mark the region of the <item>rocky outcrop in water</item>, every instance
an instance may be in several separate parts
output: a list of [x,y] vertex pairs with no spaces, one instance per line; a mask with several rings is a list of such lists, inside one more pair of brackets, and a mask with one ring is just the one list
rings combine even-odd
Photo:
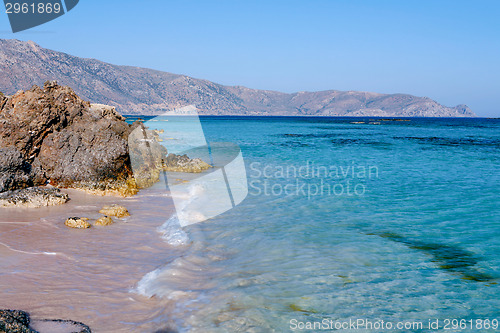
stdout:
[[102,209],[98,212],[107,216],[116,216],[114,217],[122,218],[130,216],[130,214],[127,209],[123,206],[117,205],[107,205],[102,208]]
[[114,223],[111,217],[107,216],[103,216],[95,221],[94,225],[99,226],[106,226],[110,225]]
[[186,155],[169,154],[166,148],[160,143],[161,141],[159,134],[163,133],[163,130],[153,130],[149,129],[141,123],[131,125],[133,129],[129,137],[129,148],[131,159],[131,163],[138,188],[145,188],[150,186],[159,181],[161,172],[165,171],[189,173],[199,173],[213,167],[199,158],[191,158]]
[[86,229],[91,227],[91,224],[88,222],[89,218],[81,217],[70,217],[65,221],[65,225],[68,227],[78,229]]
[[66,203],[69,199],[68,193],[62,193],[58,188],[48,188],[33,187],[12,191],[8,191],[0,194],[0,207],[13,207],[36,208],[58,205]]
[[187,155],[183,155],[169,154],[163,162],[163,170],[166,171],[178,172],[199,173],[211,168],[211,166],[202,160],[197,158],[190,159]]

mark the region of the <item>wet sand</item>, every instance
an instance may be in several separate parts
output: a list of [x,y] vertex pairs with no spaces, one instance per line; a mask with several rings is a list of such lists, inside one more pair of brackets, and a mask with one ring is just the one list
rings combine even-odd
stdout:
[[[185,247],[173,247],[162,240],[157,230],[174,212],[173,205],[165,194],[165,189],[158,188],[145,190],[131,198],[105,197],[91,195],[75,190],[63,190],[71,196],[71,201],[64,205],[37,209],[0,208],[0,272],[1,308],[19,309],[28,311],[33,318],[46,318],[69,319],[85,323],[95,332],[152,332],[169,327],[175,327],[174,319],[169,314],[176,299],[149,298],[130,291],[144,275],[170,262],[181,255]],[[93,227],[85,230],[71,229],[64,225],[65,219],[71,216],[80,216],[95,219],[102,215],[97,212],[104,204],[119,204],[127,207],[132,216],[122,219],[113,218],[116,224],[104,227]]]

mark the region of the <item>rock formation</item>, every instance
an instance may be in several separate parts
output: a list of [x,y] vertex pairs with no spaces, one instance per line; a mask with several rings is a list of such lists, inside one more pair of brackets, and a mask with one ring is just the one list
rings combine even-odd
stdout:
[[62,192],[57,188],[46,188],[33,187],[0,193],[0,207],[14,207],[35,208],[58,205],[66,203],[69,199],[68,194]]
[[63,332],[86,333],[91,333],[90,327],[82,323],[70,320],[53,319],[38,319],[32,320],[27,312],[16,310],[0,310],[0,333],[39,333],[39,331],[48,332]]
[[[126,196],[135,195],[140,187],[148,187],[157,181],[162,162],[166,162],[166,169],[181,172],[200,172],[211,166],[200,160],[168,153],[167,149],[155,140],[145,150],[133,145],[129,148],[129,136],[142,135],[145,131],[153,138],[158,138],[158,133],[145,128],[142,123],[127,124],[124,117],[117,113],[114,107],[86,102],[76,95],[72,88],[61,86],[53,81],[47,81],[42,88],[34,85],[29,91],[19,91],[11,97],[0,96],[0,193],[10,191],[0,198],[0,205],[35,207],[65,202],[68,198],[53,190],[11,192],[35,186],[48,185],[59,187],[83,189],[94,194],[115,194]],[[140,156],[135,161],[140,171],[134,174],[129,151],[134,151],[134,156]],[[151,163],[151,151],[156,159]]]
[[94,225],[99,226],[105,226],[110,225],[114,223],[111,217],[107,216],[103,216],[95,221]]
[[159,134],[163,133],[163,130],[151,130],[147,128],[141,123],[134,123],[132,126],[133,129],[129,137],[129,148],[131,159],[131,163],[138,188],[145,188],[150,186],[159,181],[160,173],[164,171],[192,173],[200,173],[213,167],[199,158],[191,158],[186,155],[169,154],[166,148],[160,143],[161,141]]
[[114,216],[120,218],[131,216],[130,215],[128,211],[125,207],[118,205],[107,205],[109,206],[105,206],[98,212],[107,216]]
[[13,333],[11,332],[28,333],[37,333],[36,331],[32,330],[29,326],[30,319],[29,314],[23,311],[15,310],[0,310],[0,332]]
[[198,158],[194,158],[192,159],[185,155],[168,154],[166,158],[163,162],[163,170],[166,171],[179,172],[200,173],[212,167],[202,160]]
[[24,159],[23,154],[13,147],[8,147],[6,148],[0,148],[0,192],[11,190],[23,189],[24,188],[36,185],[42,185],[46,182],[38,160],[35,160],[34,163],[30,163]]
[[122,116],[111,107],[100,105],[93,105],[79,98],[71,88],[61,86],[54,82],[46,82],[42,89],[35,85],[29,91],[20,91],[8,98],[4,98],[0,110],[0,146],[6,154],[0,158],[0,168],[7,171],[0,177],[0,186],[3,191],[48,183],[60,187],[80,188],[99,193],[114,193],[124,195],[131,195],[137,192],[132,178],[127,139],[130,132],[130,127]]
[[81,217],[70,217],[65,221],[65,225],[71,228],[82,229],[86,229],[91,227],[91,224],[88,222],[89,218]]

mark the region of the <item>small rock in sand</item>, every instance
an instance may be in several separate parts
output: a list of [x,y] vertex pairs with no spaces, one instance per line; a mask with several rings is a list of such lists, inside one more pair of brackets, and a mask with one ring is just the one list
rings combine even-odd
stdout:
[[83,229],[92,227],[91,226],[91,224],[87,221],[90,219],[86,218],[74,217],[70,217],[65,221],[65,225],[72,228]]
[[111,217],[105,216],[104,216],[100,218],[94,223],[94,225],[99,226],[105,226],[110,225],[114,223]]
[[115,216],[119,218],[130,216],[129,212],[128,211],[125,207],[117,205],[113,205],[109,206],[105,206],[98,212],[107,216]]

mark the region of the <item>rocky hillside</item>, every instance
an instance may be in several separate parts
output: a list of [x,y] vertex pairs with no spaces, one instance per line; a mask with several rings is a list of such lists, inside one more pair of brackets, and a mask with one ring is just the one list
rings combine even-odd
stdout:
[[85,100],[114,106],[123,114],[159,114],[172,108],[193,104],[204,114],[257,115],[304,115],[327,116],[385,116],[409,117],[418,116],[441,117],[468,117],[476,115],[465,105],[446,107],[426,97],[420,97],[404,94],[384,94],[350,91],[346,92],[333,90],[317,92],[301,92],[290,94],[273,91],[256,90],[238,86],[225,86],[208,81],[149,69],[114,65],[93,59],[85,59],[43,48],[31,41],[5,40],[0,39],[0,91],[10,95],[21,89],[30,89],[33,84],[39,85],[48,80],[56,80],[62,84],[70,86]]

